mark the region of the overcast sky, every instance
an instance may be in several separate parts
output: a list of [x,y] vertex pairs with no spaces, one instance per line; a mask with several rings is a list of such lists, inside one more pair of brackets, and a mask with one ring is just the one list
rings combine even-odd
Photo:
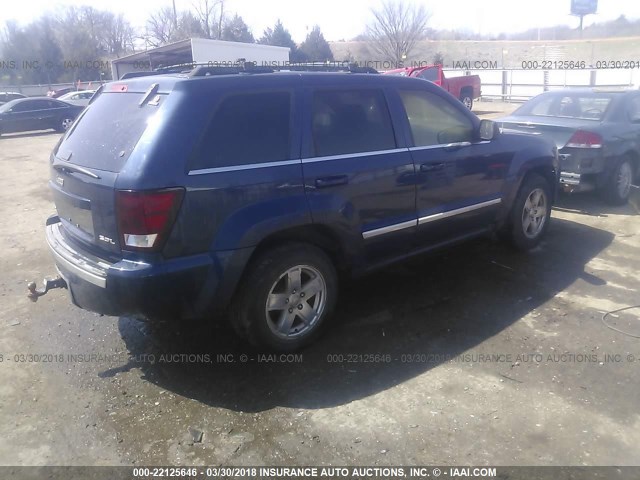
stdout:
[[[272,26],[279,17],[293,35],[295,41],[300,42],[304,40],[307,30],[315,24],[319,25],[328,40],[350,39],[363,32],[365,24],[370,20],[370,8],[380,4],[375,0],[225,0],[225,10],[241,15],[253,30],[254,36],[260,37],[265,27]],[[430,26],[439,29],[464,29],[483,34],[509,33],[533,28],[563,24],[578,26],[578,19],[569,15],[571,0],[409,0],[424,4],[433,14]],[[143,26],[150,13],[163,6],[171,5],[171,0],[62,0],[57,2],[49,0],[3,0],[0,10],[0,24],[11,18],[25,24],[47,10],[56,10],[56,5],[90,5],[96,8],[124,13],[132,24],[139,27]],[[631,18],[640,18],[640,0],[599,0],[598,15],[587,16],[585,25],[598,21],[614,19],[623,14]],[[185,9],[190,7],[199,0],[176,0],[177,9]]]

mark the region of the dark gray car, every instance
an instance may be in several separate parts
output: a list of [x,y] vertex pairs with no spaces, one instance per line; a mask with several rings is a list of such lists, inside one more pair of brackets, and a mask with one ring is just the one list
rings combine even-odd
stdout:
[[609,203],[620,204],[627,202],[632,184],[637,179],[640,168],[640,91],[606,91],[595,89],[563,89],[542,94],[530,100],[509,116],[497,120],[503,129],[520,131],[547,136],[555,141],[560,153],[561,165],[561,184],[566,192],[598,190]]
[[39,130],[54,129],[59,132],[64,132],[72,125],[78,115],[83,111],[84,107],[69,104],[58,100],[45,97],[34,97],[14,100],[0,106],[0,134]]

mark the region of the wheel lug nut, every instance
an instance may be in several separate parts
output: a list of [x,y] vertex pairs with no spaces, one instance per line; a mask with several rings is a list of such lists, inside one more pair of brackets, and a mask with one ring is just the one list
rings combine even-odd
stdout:
[[300,296],[302,298],[306,295],[303,293],[301,293]]
[[303,305],[301,303],[299,306],[298,304],[298,309],[301,310],[303,309]]
[[293,309],[291,308],[287,311],[290,313],[294,312],[293,311]]
[[285,302],[287,305],[289,303],[289,299],[286,299]]

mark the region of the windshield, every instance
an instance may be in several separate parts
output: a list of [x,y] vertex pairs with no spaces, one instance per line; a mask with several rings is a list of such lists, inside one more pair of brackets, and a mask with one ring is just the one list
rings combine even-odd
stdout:
[[579,93],[543,94],[531,100],[514,112],[513,116],[528,116],[557,117],[590,120],[602,120],[613,98],[613,94],[600,93],[586,93]]

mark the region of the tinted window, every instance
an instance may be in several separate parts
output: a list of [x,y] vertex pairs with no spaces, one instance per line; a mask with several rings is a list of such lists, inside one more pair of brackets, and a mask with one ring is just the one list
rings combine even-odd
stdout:
[[133,93],[102,93],[93,104],[84,110],[81,118],[66,135],[58,151],[61,157],[73,153],[70,162],[83,166],[115,172],[119,172],[132,152],[153,116],[158,111],[157,107],[145,105],[141,108],[138,104],[142,95]]
[[49,101],[45,100],[33,100],[29,101],[26,101],[19,104],[23,110],[19,111],[30,111],[43,110],[51,108]]
[[191,165],[191,170],[290,160],[290,130],[291,94],[287,92],[267,92],[262,93],[234,95],[222,100],[205,134],[200,148]]
[[38,110],[42,109],[42,105],[38,106],[42,101],[33,100],[35,101],[28,101],[20,102],[16,104],[12,107],[12,112],[21,112]]
[[64,108],[68,106],[60,102],[57,102],[52,100],[48,100],[47,102],[46,100],[47,106],[47,108]]
[[401,91],[400,95],[402,99],[410,126],[415,146],[429,146],[467,141],[471,141],[473,137],[473,125],[466,115],[445,99],[436,95],[422,91]]
[[637,122],[640,121],[640,97],[636,96],[629,103],[628,109],[629,119],[631,121]]
[[428,81],[435,82],[439,80],[438,69],[436,68],[428,68],[418,73],[417,77]]
[[326,156],[393,149],[397,147],[386,102],[382,91],[377,90],[365,91],[358,91],[320,91],[315,93],[313,101],[312,122],[312,130],[314,146],[314,152],[316,156]]

